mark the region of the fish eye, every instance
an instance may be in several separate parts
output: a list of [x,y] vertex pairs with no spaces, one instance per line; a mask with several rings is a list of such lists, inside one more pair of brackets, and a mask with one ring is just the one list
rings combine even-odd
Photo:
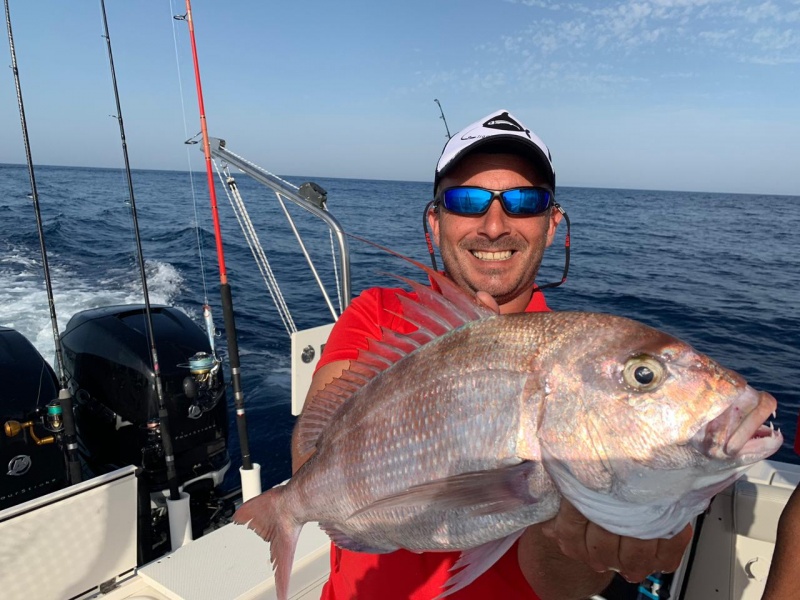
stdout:
[[639,355],[628,359],[624,366],[622,374],[625,384],[634,390],[644,392],[650,391],[660,386],[664,379],[666,372],[662,363],[651,356],[643,355]]
[[633,373],[634,377],[638,383],[643,385],[647,385],[651,383],[656,375],[653,372],[649,367],[645,366],[640,366],[635,369]]

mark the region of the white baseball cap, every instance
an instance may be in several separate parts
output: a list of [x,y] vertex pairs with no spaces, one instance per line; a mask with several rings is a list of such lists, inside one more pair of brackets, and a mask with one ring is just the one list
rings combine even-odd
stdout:
[[499,152],[503,151],[513,154],[518,154],[529,158],[555,192],[555,175],[550,152],[544,142],[507,111],[501,109],[468,126],[451,137],[444,147],[436,168],[434,184],[434,194],[441,178],[460,160],[469,154],[479,149],[486,152]]

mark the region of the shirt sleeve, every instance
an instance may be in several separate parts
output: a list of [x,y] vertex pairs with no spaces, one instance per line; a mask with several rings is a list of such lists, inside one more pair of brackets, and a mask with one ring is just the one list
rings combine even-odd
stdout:
[[368,339],[380,340],[383,336],[382,326],[401,333],[409,333],[417,328],[401,317],[403,311],[399,297],[403,296],[414,299],[416,295],[400,288],[370,288],[354,299],[335,324],[323,349],[322,355],[317,365],[316,369],[335,361],[356,359],[360,350],[368,348]]
[[328,363],[343,360],[353,360],[358,356],[359,350],[367,348],[368,338],[376,339],[380,338],[379,312],[382,308],[380,300],[380,291],[376,288],[372,288],[365,291],[353,300],[336,322],[323,349],[322,355],[317,365],[316,370]]

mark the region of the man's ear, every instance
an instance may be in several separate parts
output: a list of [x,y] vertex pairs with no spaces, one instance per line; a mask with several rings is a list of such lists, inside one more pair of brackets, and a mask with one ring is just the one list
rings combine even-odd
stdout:
[[546,245],[550,246],[555,238],[557,228],[563,217],[562,213],[554,208],[550,208],[551,212],[548,228]]
[[436,245],[439,246],[439,229],[440,213],[432,206],[429,210],[427,216],[429,228],[432,234],[433,239]]

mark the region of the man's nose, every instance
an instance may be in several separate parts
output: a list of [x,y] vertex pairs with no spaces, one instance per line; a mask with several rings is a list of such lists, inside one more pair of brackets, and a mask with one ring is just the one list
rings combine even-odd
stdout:
[[478,232],[492,239],[496,239],[510,232],[509,222],[510,220],[503,207],[499,198],[494,198],[491,203],[488,209],[481,219],[481,223]]

